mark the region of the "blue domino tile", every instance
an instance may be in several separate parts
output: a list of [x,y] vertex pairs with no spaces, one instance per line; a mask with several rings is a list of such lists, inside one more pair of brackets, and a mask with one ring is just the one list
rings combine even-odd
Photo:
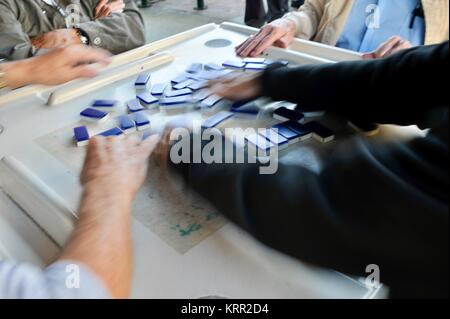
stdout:
[[148,83],[150,81],[151,75],[150,73],[143,73],[139,75],[135,82],[135,86],[140,87],[145,87]]
[[288,109],[289,108],[284,107],[280,107],[273,112],[273,117],[278,120],[283,121],[295,121],[301,123],[305,122],[305,116],[301,113],[297,111]]
[[189,95],[184,95],[186,96],[182,96],[174,97],[164,98],[160,100],[160,106],[165,106],[178,105],[188,103],[191,101],[191,96]]
[[108,118],[108,113],[96,109],[90,108],[88,108],[79,113],[81,116],[89,120],[100,121],[104,120]]
[[218,125],[228,119],[234,116],[234,114],[230,112],[225,111],[221,111],[204,121],[202,125],[202,128],[206,129],[208,128],[212,128]]
[[176,97],[180,96],[191,95],[193,90],[186,88],[185,89],[177,90],[172,91],[165,94],[165,97],[169,97],[168,98],[172,97]]
[[150,121],[146,115],[142,112],[139,112],[134,114],[134,120],[136,124],[137,129],[140,131],[148,129],[150,126]]
[[315,121],[308,123],[304,125],[305,129],[310,130],[312,133],[314,138],[319,141],[323,143],[329,142],[335,139],[335,133],[331,130],[319,123]]
[[209,89],[206,89],[198,91],[193,94],[192,99],[195,102],[199,102],[204,100],[213,94],[212,91],[208,90]]
[[264,64],[266,59],[264,58],[249,58],[251,57],[243,59],[244,64],[245,63],[254,64]]
[[224,69],[223,66],[220,65],[215,63],[207,63],[204,68],[206,69],[204,70],[211,71],[220,71]]
[[261,71],[266,69],[267,67],[267,65],[263,64],[249,63],[245,65],[245,70],[250,70]]
[[133,119],[128,115],[125,115],[120,117],[120,127],[123,132],[127,133],[135,131],[136,129],[135,123]]
[[156,83],[158,84],[154,84],[151,89],[151,94],[155,96],[159,96],[163,95],[165,90],[167,86],[167,84],[163,83]]
[[92,107],[105,108],[110,108],[114,107],[117,103],[117,101],[115,100],[96,100],[92,103]]
[[299,134],[300,140],[305,140],[311,137],[312,137],[313,133],[311,129],[306,126],[301,124],[296,121],[288,121],[283,123],[286,127]]
[[275,146],[275,145],[264,137],[258,134],[254,134],[250,135],[245,137],[245,138],[249,144],[256,148],[265,152],[269,151],[269,150]]
[[183,82],[189,79],[188,78],[185,74],[183,74],[171,80],[171,83],[176,84]]
[[190,85],[196,82],[196,81],[192,79],[189,79],[183,82],[181,82],[177,84],[173,85],[173,89],[178,90],[184,89],[188,87]]
[[212,107],[218,103],[222,100],[222,97],[213,94],[208,97],[201,102],[201,107],[207,107],[211,108]]
[[201,63],[193,63],[195,64],[191,64],[186,70],[186,72],[191,73],[197,73],[203,71],[203,64]]
[[287,127],[283,124],[283,123],[272,126],[271,129],[273,130],[277,133],[289,140],[289,143],[295,143],[299,141],[301,136],[300,135],[300,134]]
[[110,129],[99,134],[98,135],[98,136],[109,137],[116,137],[123,136],[123,134],[124,134],[120,128],[115,127],[115,128]]
[[239,106],[235,106],[236,102],[231,108],[230,111],[236,113],[247,114],[252,115],[256,115],[259,113],[260,109],[257,103],[253,101],[251,101]]
[[283,66],[287,66],[289,65],[289,61],[283,60],[278,61],[276,60],[267,60],[263,63],[267,65],[279,64]]
[[243,69],[245,67],[246,63],[243,62],[238,60],[239,61],[234,61],[228,60],[230,61],[226,61],[222,64],[224,67],[233,68]]
[[270,129],[267,129],[263,130],[258,132],[258,133],[265,138],[271,142],[275,145],[277,145],[279,149],[282,149],[288,146],[289,142],[289,140],[281,135]]
[[89,142],[90,136],[89,134],[86,126],[82,126],[74,128],[74,137],[76,142],[78,146],[83,146],[88,144]]
[[145,92],[138,95],[137,96],[138,99],[142,102],[148,106],[158,103],[159,99],[155,97],[150,93],[149,92]]
[[195,82],[189,85],[188,88],[194,91],[195,91],[208,87],[208,81],[205,80],[201,81]]
[[145,109],[141,104],[139,100],[138,99],[134,99],[127,102],[127,105],[129,112],[133,113],[141,111]]

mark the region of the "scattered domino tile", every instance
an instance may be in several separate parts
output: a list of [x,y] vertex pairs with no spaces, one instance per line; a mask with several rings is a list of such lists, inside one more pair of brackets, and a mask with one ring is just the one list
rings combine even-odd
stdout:
[[146,87],[149,81],[150,81],[151,75],[150,73],[143,73],[139,75],[135,82],[135,86],[138,87]]
[[173,85],[173,87],[175,90],[179,90],[187,88],[188,86],[195,83],[196,81],[192,79],[188,79],[188,80],[181,82],[177,84]]
[[79,147],[88,145],[90,137],[86,126],[82,126],[74,128],[74,136],[77,146]]
[[105,108],[113,108],[117,103],[117,101],[115,100],[96,100],[92,103],[92,107]]
[[212,107],[222,100],[222,97],[213,94],[208,97],[201,102],[201,107],[207,107],[211,108]]
[[267,65],[263,64],[251,63],[249,63],[245,65],[245,70],[265,70],[267,67]]
[[312,137],[314,135],[313,134],[312,130],[305,125],[301,124],[296,121],[286,121],[288,122],[284,122],[283,125],[295,132],[299,134],[300,140],[303,141]]
[[234,114],[230,112],[225,111],[221,111],[204,121],[202,125],[202,128],[206,129],[208,128],[212,128],[218,125],[228,119],[234,116]]
[[149,106],[153,104],[158,103],[159,99],[155,97],[150,93],[149,92],[145,92],[138,95],[137,96],[138,99],[147,106]]
[[195,63],[191,65],[190,65],[186,71],[186,72],[191,73],[197,73],[203,71],[203,64],[199,63]]
[[331,141],[334,140],[335,136],[334,132],[321,124],[315,121],[308,123],[304,125],[305,128],[311,131],[314,138],[319,141],[323,143],[326,143]]
[[174,79],[171,80],[172,83],[177,84],[185,81],[189,79],[188,78],[187,75],[183,74],[181,75],[180,75]]
[[187,95],[191,95],[193,90],[186,88],[185,89],[177,90],[172,91],[165,94],[165,97],[169,97],[167,98],[173,97],[177,97]]
[[243,104],[237,103],[233,104],[233,105],[230,110],[231,112],[245,114],[257,115],[259,113],[260,109],[257,103],[253,101],[249,101],[249,102]]
[[301,113],[297,111],[288,109],[289,108],[284,107],[280,107],[273,112],[273,117],[278,120],[281,121],[295,121],[300,123],[304,123],[305,119],[305,116]]
[[144,110],[144,107],[143,107],[138,99],[134,99],[127,102],[127,105],[129,112],[133,113],[138,112]]
[[267,65],[280,64],[284,66],[288,66],[289,65],[289,61],[283,60],[279,61],[273,60],[267,60],[263,63]]
[[136,128],[134,120],[129,116],[127,115],[125,115],[120,117],[120,127],[122,131],[126,134],[131,133],[136,131]]
[[159,84],[154,84],[151,89],[151,94],[154,96],[159,96],[163,95],[165,90],[167,86],[167,84],[163,83],[157,83]]
[[147,130],[149,127],[150,129],[150,121],[146,115],[142,112],[139,112],[134,114],[134,120],[136,124],[137,130],[140,131]]
[[234,61],[228,60],[230,61],[227,61],[222,64],[224,67],[235,68],[243,69],[245,66],[247,64],[241,61]]
[[195,91],[201,89],[208,87],[208,81],[204,80],[205,81],[201,81],[195,82],[189,85],[188,88]]
[[98,136],[109,137],[123,137],[124,134],[120,128],[116,127],[111,129],[110,129],[99,134],[98,135]]
[[289,144],[289,140],[281,135],[270,129],[266,129],[262,131],[259,131],[259,134],[278,147],[280,150],[286,148]]
[[265,64],[263,63],[267,60],[264,58],[246,58],[242,61],[245,63],[256,64]]
[[213,94],[212,91],[211,91],[207,89],[203,89],[205,90],[201,90],[193,94],[192,99],[195,102],[199,102],[204,100]]
[[91,108],[88,108],[84,110],[79,114],[85,119],[91,121],[98,122],[102,122],[106,120],[109,116],[109,114],[108,113]]
[[223,70],[223,67],[221,65],[214,63],[209,63],[207,64],[206,64],[204,68],[206,69],[204,70],[213,71],[219,71]]
[[272,126],[271,129],[273,130],[280,135],[289,140],[289,144],[294,144],[300,141],[300,139],[301,135],[295,131],[285,126],[284,123],[283,123]]
[[167,97],[160,100],[160,106],[167,106],[183,104],[187,103],[191,101],[191,97],[189,95],[185,95],[183,96],[171,97],[167,98]]
[[253,134],[245,137],[245,138],[249,144],[256,148],[265,152],[267,152],[272,148],[275,146],[275,145],[264,137],[258,134]]

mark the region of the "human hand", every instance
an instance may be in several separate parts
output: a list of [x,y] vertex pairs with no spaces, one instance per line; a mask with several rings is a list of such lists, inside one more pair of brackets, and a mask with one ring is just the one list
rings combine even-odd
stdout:
[[48,49],[52,49],[56,48],[65,47],[74,44],[82,44],[81,40],[76,29],[69,28],[67,29],[60,29],[54,30],[37,37],[31,39],[32,45],[39,49],[43,48]]
[[141,142],[133,138],[122,139],[115,137],[95,137],[90,140],[83,169],[80,178],[80,180],[85,189],[101,189],[105,192],[111,192],[114,194],[119,194],[126,199],[132,200],[145,180],[148,168],[149,158],[159,141],[159,136],[154,135]]
[[363,59],[367,60],[387,57],[398,52],[402,50],[408,49],[413,47],[409,41],[405,40],[398,36],[393,36],[385,42],[378,47],[375,51],[369,53],[363,54]]
[[286,49],[295,37],[296,31],[296,26],[294,22],[286,19],[278,19],[265,26],[255,35],[250,37],[243,43],[236,48],[237,55],[245,57],[254,57],[259,55],[272,45]]
[[100,0],[95,9],[94,14],[94,19],[98,19],[109,16],[112,13],[122,13],[124,8],[125,8],[125,4],[123,0],[115,0],[111,1],[105,0]]
[[[9,63],[5,63],[2,68],[6,74],[5,78],[8,87],[15,88],[30,84],[56,85],[64,83],[77,78],[88,78],[96,76],[99,71],[99,65],[104,66],[110,63],[110,54],[103,50],[91,48],[86,46],[78,45],[74,45],[64,48],[55,49],[44,55]],[[97,62],[97,66],[93,65]]]
[[258,97],[262,94],[262,90],[260,78],[260,75],[256,75],[245,76],[240,75],[238,76],[225,78],[213,81],[211,81],[211,91],[215,94],[232,101],[238,101],[245,100]]

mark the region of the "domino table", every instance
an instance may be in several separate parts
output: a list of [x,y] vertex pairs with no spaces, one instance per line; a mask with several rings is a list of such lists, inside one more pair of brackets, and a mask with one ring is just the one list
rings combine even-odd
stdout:
[[[125,123],[128,102],[136,99],[143,89],[135,86],[136,79],[143,74],[151,74],[147,89],[162,95],[166,86],[196,63],[209,64],[213,68],[235,57],[233,48],[257,30],[229,23],[219,25],[209,24],[142,47],[114,57],[112,64],[94,79],[78,80],[56,87],[32,86],[6,93],[0,96],[0,124],[5,128],[0,137],[0,256],[44,265],[52,261],[66,241],[73,227],[81,191],[78,180],[85,149],[77,146],[73,138],[73,128],[85,125],[93,136]],[[309,266],[273,251],[257,242],[241,230],[226,221],[211,207],[175,179],[152,167],[150,176],[137,198],[133,208],[133,233],[135,245],[135,265],[132,298],[197,298],[209,296],[232,298],[379,298],[386,296],[386,289],[367,289],[360,280],[333,271]],[[345,59],[358,59],[357,54],[305,41],[297,41],[288,49],[269,48],[262,57],[266,59],[288,61],[290,65],[330,63]],[[168,121],[180,119],[205,120],[216,114],[230,109],[229,102],[221,101],[211,107],[198,109],[192,102],[174,107],[156,104],[150,104],[143,108],[152,132],[159,132]],[[244,127],[267,128],[282,122],[272,117],[272,111],[282,106],[293,108],[290,103],[261,99],[255,102],[261,108],[258,114],[236,114],[218,126],[222,129],[228,127]],[[333,142],[325,144],[309,139],[280,151],[280,161],[300,156],[304,161],[305,166],[313,170],[320,169],[320,154],[332,148]],[[101,123],[85,123],[80,116],[81,112],[99,100],[99,106],[108,101],[117,101],[109,112],[109,119]],[[336,132],[336,139],[351,134],[340,119],[326,117],[320,120]],[[413,134],[422,134],[413,128],[402,130],[386,127],[381,137],[395,135],[407,138]],[[144,134],[130,125],[128,134]],[[149,95],[140,97],[146,101]],[[236,72],[255,72],[249,70]]]

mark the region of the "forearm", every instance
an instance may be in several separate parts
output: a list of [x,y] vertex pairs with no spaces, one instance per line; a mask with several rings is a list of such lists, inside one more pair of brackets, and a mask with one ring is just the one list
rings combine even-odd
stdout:
[[357,116],[365,116],[373,119],[389,117],[390,113],[403,111],[403,117],[410,119],[420,118],[424,110],[445,104],[447,99],[445,84],[439,75],[444,73],[448,66],[448,43],[439,46],[416,48],[398,54],[386,59],[360,62],[347,62],[314,66],[306,66],[295,68],[283,68],[267,70],[262,78],[262,93],[276,100],[287,100],[301,104],[302,111],[322,109],[337,111],[341,113]]
[[132,272],[132,249],[131,226],[131,210],[132,196],[120,191],[107,190],[112,186],[100,187],[93,185],[88,185],[85,189],[80,207],[79,216],[74,233],[59,259],[64,260],[77,261],[87,266],[103,280],[113,296],[119,298],[125,298],[129,296]]
[[91,44],[109,51],[114,54],[117,54],[132,49],[145,44],[145,28],[142,16],[137,7],[133,2],[127,3],[123,13],[115,13],[103,18],[79,24],[79,28],[88,35]]

